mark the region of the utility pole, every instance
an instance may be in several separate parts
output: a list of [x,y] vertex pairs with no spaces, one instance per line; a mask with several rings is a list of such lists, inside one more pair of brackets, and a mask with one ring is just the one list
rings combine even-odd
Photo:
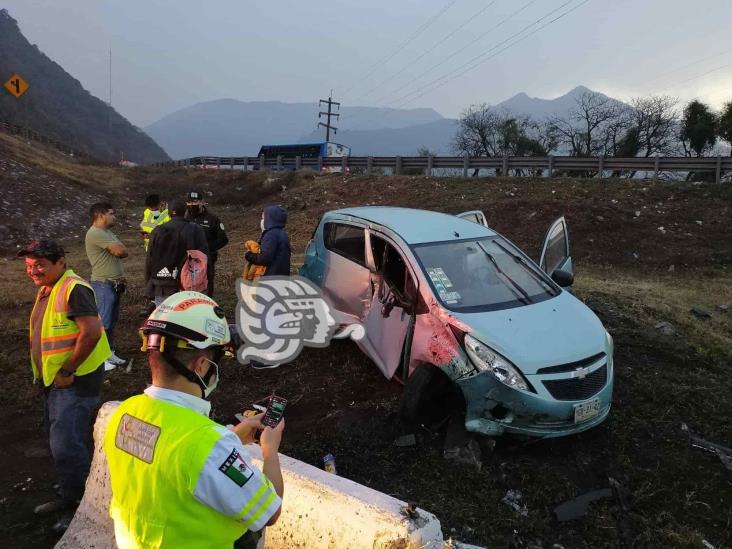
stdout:
[[327,123],[318,122],[318,127],[322,126],[326,128],[326,142],[330,142],[330,131],[332,128],[334,135],[337,134],[337,127],[331,125],[331,117],[339,118],[340,114],[332,112],[332,106],[335,105],[339,111],[340,103],[332,101],[332,89],[331,94],[327,100],[319,99],[319,108],[324,103],[328,105],[328,109],[327,112],[319,111],[319,118],[324,115],[327,117]]
[[111,121],[112,99],[112,53],[111,44],[110,42],[109,51],[109,98],[107,114],[108,122],[108,131],[111,132]]

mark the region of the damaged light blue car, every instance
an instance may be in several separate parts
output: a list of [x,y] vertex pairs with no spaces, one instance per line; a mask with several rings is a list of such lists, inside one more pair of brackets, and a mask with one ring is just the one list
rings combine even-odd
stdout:
[[331,305],[336,322],[342,326],[359,323],[365,327],[365,337],[357,343],[387,378],[403,382],[402,413],[412,420],[446,403],[464,408],[466,430],[492,436],[508,433],[537,437],[558,437],[586,430],[600,424],[610,413],[613,384],[613,340],[594,313],[566,289],[574,280],[565,218],[558,219],[548,229],[538,264],[489,226],[480,210],[454,215],[414,209],[385,207],[359,207],[332,211],[323,215],[308,246],[301,274],[318,285]]

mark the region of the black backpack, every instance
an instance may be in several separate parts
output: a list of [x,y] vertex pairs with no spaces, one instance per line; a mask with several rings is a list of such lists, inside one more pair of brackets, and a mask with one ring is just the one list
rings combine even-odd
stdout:
[[163,282],[168,281],[175,284],[179,284],[181,269],[187,254],[185,231],[187,224],[181,227],[169,222],[156,228],[154,237],[151,241],[150,247],[149,270],[151,279]]

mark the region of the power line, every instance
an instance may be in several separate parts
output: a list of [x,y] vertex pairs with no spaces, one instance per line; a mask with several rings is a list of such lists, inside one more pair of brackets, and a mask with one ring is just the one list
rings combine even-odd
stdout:
[[694,80],[696,80],[714,72],[724,69],[728,67],[732,66],[732,62],[730,62],[705,72],[701,74],[682,81],[677,84],[678,85],[684,84]]
[[[503,44],[516,37],[570,3],[575,0],[570,0],[553,10],[508,38],[484,52],[480,54],[461,66],[440,78],[436,79],[422,87],[415,90],[393,101],[398,103],[397,107],[407,102],[415,100],[423,96],[430,91],[437,89],[448,82],[469,72],[503,52],[533,35],[589,2],[591,0],[584,0],[575,6],[535,29],[529,33],[514,41],[487,57],[484,57]],[[478,61],[461,72],[459,71],[477,60]],[[431,89],[428,89],[435,84],[438,84]],[[419,95],[412,97],[416,93]]]
[[397,94],[402,90],[451,59],[489,34],[538,1],[539,0],[530,0],[520,8],[509,15],[467,44],[455,51],[439,62],[398,88],[381,97],[376,100],[377,103],[382,101],[387,97],[393,94]]
[[[398,88],[378,98],[375,103],[380,103],[390,96],[397,93],[433,70],[443,64],[486,36],[503,25],[538,1],[539,0],[528,0],[524,5],[507,16],[481,34],[469,43],[455,51],[439,62]],[[384,106],[389,105],[387,102]],[[358,120],[360,116],[355,119]]]
[[[448,82],[450,77],[455,73],[461,70],[477,60],[480,60],[473,65],[453,76],[453,78],[459,77],[510,48],[540,31],[548,26],[561,19],[590,1],[591,0],[585,0],[530,32],[517,40],[515,40],[486,58],[481,59],[504,44],[519,36],[525,32],[550,16],[573,2],[575,0],[568,0],[555,9],[551,10],[538,19],[487,50],[481,53],[459,67],[432,81],[404,95],[384,104],[383,106],[393,105],[394,108],[398,108],[427,94],[430,90],[429,88],[436,84],[433,89],[437,89]],[[527,7],[531,2],[523,7]]]
[[696,60],[666,72],[660,74],[653,78],[648,82],[652,83],[663,79],[670,74],[674,74],[683,70],[689,67],[697,65],[706,61],[712,59],[719,57],[728,53],[732,52],[732,49],[728,49],[721,52],[708,56]]
[[366,97],[389,81],[394,79],[399,76],[407,69],[415,64],[448,40],[470,23],[474,21],[478,18],[497,2],[497,0],[492,0],[478,11],[472,14],[462,23],[456,28],[445,36],[431,47],[403,66],[394,73],[383,80],[366,92],[354,98],[354,101]]
[[354,88],[356,84],[368,78],[380,67],[392,59],[406,47],[410,43],[414,40],[457,2],[457,0],[450,0],[450,2],[438,12],[432,16],[412,33],[409,37],[399,44],[393,52],[380,59],[371,66],[363,76],[357,80],[354,84],[340,94],[345,96]]

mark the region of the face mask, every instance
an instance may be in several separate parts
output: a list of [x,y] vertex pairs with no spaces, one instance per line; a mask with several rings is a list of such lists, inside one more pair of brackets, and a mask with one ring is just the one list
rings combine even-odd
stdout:
[[262,217],[260,220],[260,224],[261,232],[264,232],[265,228],[264,224],[264,220]]
[[188,208],[190,213],[195,216],[201,213],[201,206],[199,205],[189,205]]
[[160,211],[158,210],[152,210],[151,213],[154,217],[158,217],[160,213]]
[[[204,378],[197,374],[199,373],[194,372],[201,382],[203,391],[203,397],[206,401],[216,388],[219,382],[218,364],[208,359],[203,358],[213,366],[209,369]],[[215,380],[211,382],[211,380],[211,379],[215,373]]]

